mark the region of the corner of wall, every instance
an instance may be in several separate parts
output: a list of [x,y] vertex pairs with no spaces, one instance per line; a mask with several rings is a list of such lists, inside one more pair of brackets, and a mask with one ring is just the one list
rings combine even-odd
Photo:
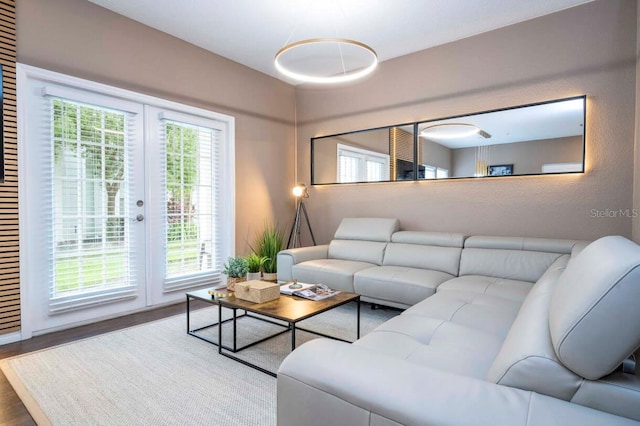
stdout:
[[634,159],[633,200],[634,216],[632,219],[632,238],[636,243],[640,243],[640,217],[635,213],[640,213],[640,8],[638,2],[636,2],[636,11],[637,15],[636,24],[636,66],[635,99],[635,123],[634,146]]

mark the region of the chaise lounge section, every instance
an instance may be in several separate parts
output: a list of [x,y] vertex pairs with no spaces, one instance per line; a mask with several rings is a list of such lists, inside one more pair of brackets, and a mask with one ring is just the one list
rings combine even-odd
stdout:
[[[606,237],[589,244],[577,241],[497,237],[462,237],[462,245],[454,234],[440,238],[446,242],[436,246],[433,233],[397,231],[390,236],[385,251],[393,244],[415,244],[415,253],[406,252],[411,266],[400,264],[395,248],[384,252],[380,264],[353,272],[355,290],[361,281],[374,283],[360,286],[372,300],[410,306],[405,311],[351,345],[322,339],[304,344],[285,359],[278,374],[278,425],[309,424],[389,425],[394,424],[544,425],[555,424],[635,424],[640,418],[640,379],[620,366],[640,345],[640,247],[621,237]],[[423,269],[453,276],[439,283],[421,301],[392,295],[412,291],[410,280],[394,280],[395,275],[383,271],[390,266]],[[450,263],[453,251],[440,248],[458,249],[458,269],[454,275],[441,269]],[[378,288],[384,286],[398,290],[381,293]],[[294,251],[282,256],[302,256]]]

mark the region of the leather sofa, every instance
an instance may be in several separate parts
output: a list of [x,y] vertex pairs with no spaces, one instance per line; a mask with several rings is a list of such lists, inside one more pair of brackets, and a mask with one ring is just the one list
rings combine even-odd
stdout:
[[383,324],[353,344],[318,338],[295,349],[281,365],[277,379],[278,425],[468,425],[606,425],[640,424],[640,377],[634,373],[629,357],[640,345],[640,247],[623,237],[608,236],[589,244],[579,241],[525,238],[470,236],[399,230],[395,219],[344,219],[330,245],[282,251],[278,259],[278,279],[322,282],[337,288],[362,294],[364,300],[408,309]]

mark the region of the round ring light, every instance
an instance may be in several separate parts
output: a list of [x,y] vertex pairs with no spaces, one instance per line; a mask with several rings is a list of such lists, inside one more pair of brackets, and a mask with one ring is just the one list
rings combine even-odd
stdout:
[[474,125],[462,123],[444,123],[440,124],[437,124],[427,127],[420,132],[421,136],[440,139],[452,139],[468,137],[479,133],[481,129]]
[[[281,73],[290,78],[304,82],[317,83],[321,84],[340,83],[356,80],[369,74],[377,67],[378,59],[376,52],[366,44],[352,40],[339,38],[315,38],[300,41],[286,45],[277,52],[274,60],[276,69]],[[346,72],[342,74],[329,76],[321,76],[296,72],[289,69],[281,63],[280,59],[285,53],[301,47],[312,45],[313,44],[344,44],[364,50],[371,58],[371,63],[365,67],[352,72]]]

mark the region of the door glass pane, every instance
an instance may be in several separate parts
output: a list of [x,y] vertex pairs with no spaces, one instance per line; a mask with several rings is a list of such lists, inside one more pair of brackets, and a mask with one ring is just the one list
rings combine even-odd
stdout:
[[190,275],[198,272],[214,270],[215,249],[214,238],[214,193],[215,183],[213,170],[214,164],[214,152],[215,130],[173,122],[165,122],[166,145],[166,277],[170,278]]
[[90,292],[130,285],[129,226],[125,219],[128,215],[128,205],[126,201],[129,187],[127,173],[129,159],[126,150],[126,116],[124,112],[114,111],[55,98],[52,104],[54,158],[53,181],[54,207],[53,211],[54,233],[53,261],[54,275],[51,291],[51,298],[84,294]]

